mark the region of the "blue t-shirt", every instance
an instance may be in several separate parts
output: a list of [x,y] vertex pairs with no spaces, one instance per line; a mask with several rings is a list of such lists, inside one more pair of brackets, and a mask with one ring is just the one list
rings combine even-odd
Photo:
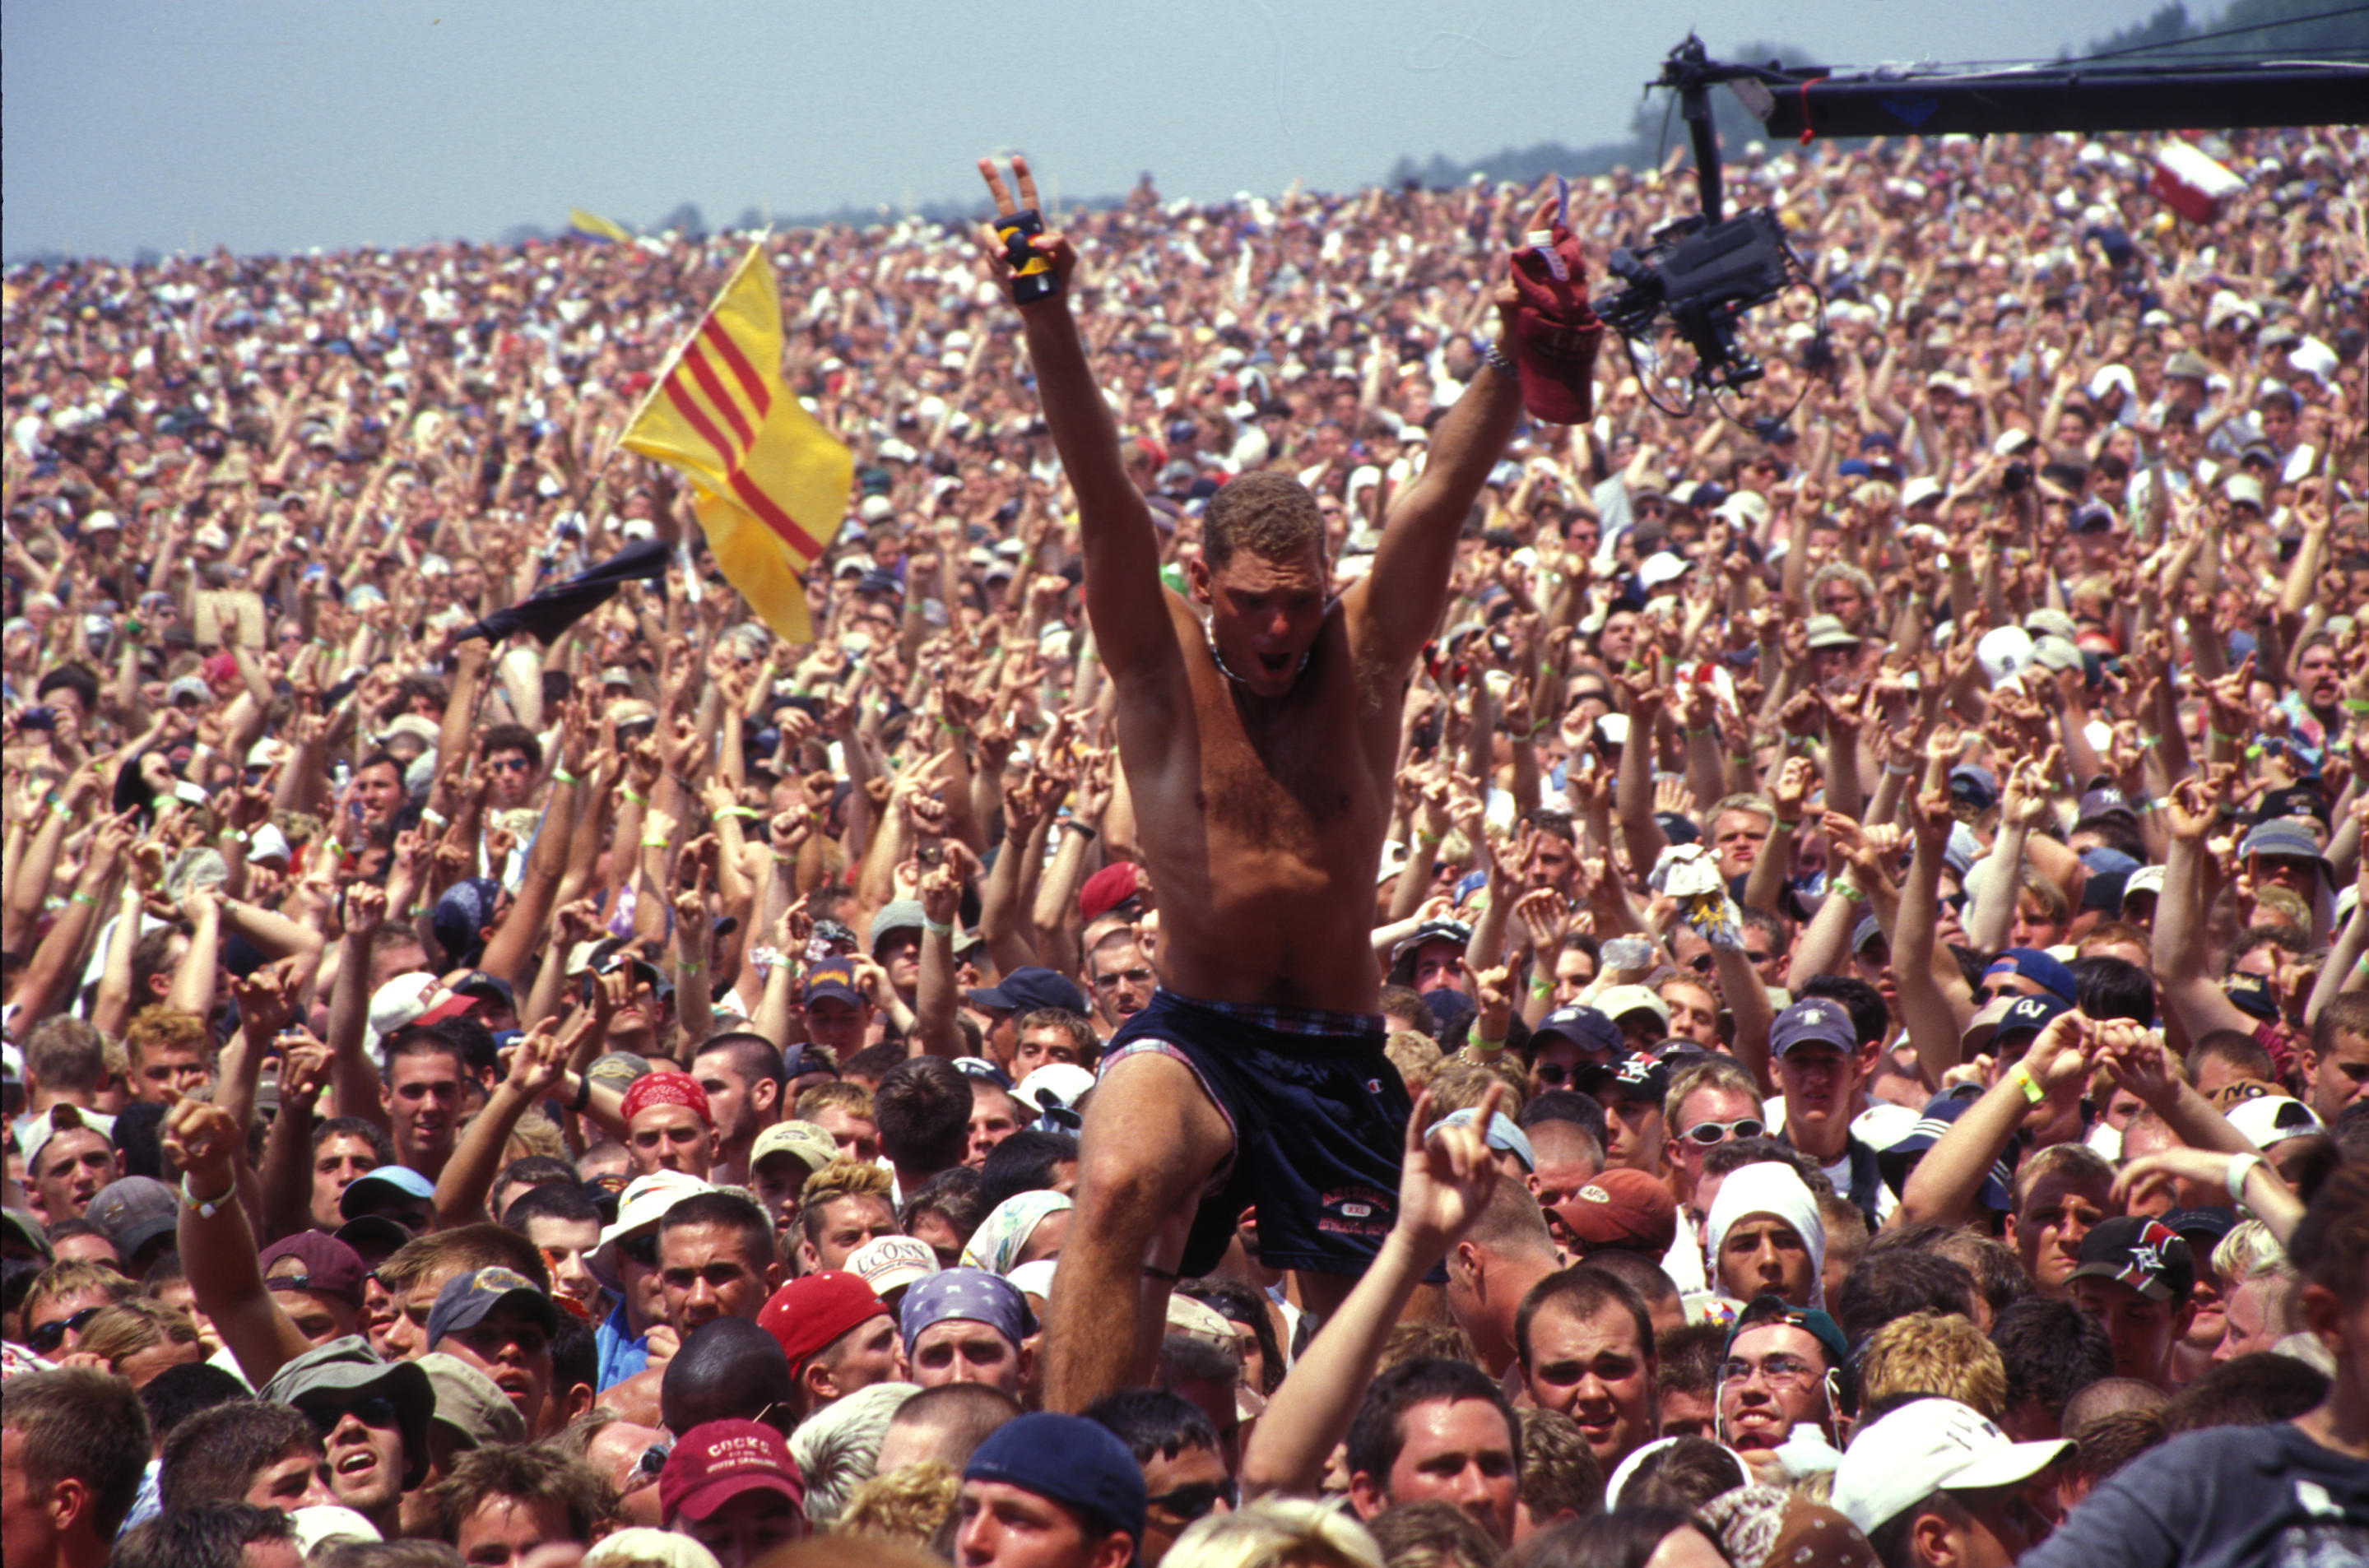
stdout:
[[596,1329],[597,1391],[602,1391],[647,1369],[649,1361],[647,1336],[630,1337],[624,1304],[621,1299],[607,1318]]
[[2271,1425],[2216,1427],[2180,1436],[2130,1462],[2074,1509],[2044,1543],[2020,1560],[2019,1568],[2325,1568],[2369,1563],[2369,1464],[2321,1446],[2290,1422]]

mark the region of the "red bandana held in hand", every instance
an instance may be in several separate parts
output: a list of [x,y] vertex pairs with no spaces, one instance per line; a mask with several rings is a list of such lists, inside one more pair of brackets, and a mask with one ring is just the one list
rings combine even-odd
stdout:
[[1513,258],[1514,285],[1520,301],[1508,343],[1526,410],[1538,420],[1569,425],[1583,422],[1592,415],[1593,371],[1604,327],[1590,306],[1579,242],[1567,227],[1567,187],[1559,182],[1561,197],[1551,230],[1531,232],[1528,246]]
[[692,1109],[712,1130],[714,1123],[705,1093],[695,1079],[681,1072],[653,1071],[635,1080],[624,1098],[623,1115],[629,1124],[640,1110],[655,1105],[681,1105]]

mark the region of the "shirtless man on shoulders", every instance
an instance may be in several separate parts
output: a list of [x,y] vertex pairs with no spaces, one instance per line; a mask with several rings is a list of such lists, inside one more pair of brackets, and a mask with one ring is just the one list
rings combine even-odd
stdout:
[[[1230,481],[1208,503],[1187,601],[1160,582],[1160,547],[1147,504],[1124,473],[1117,425],[1090,368],[1066,295],[1077,255],[1067,238],[1049,231],[1034,238],[1062,288],[1020,311],[1044,412],[1082,516],[1087,609],[1101,658],[1117,685],[1116,739],[1152,880],[1161,888],[1163,989],[1114,1036],[1083,1127],[1078,1216],[1066,1242],[1051,1302],[1047,1405],[1068,1412],[1150,1376],[1171,1282],[1214,1267],[1245,1204],[1258,1204],[1262,1259],[1299,1275],[1302,1300],[1322,1312],[1336,1304],[1391,1228],[1409,1097],[1385,1055],[1369,932],[1370,890],[1390,812],[1404,686],[1443,610],[1459,531],[1522,412],[1516,381],[1499,350],[1433,435],[1429,466],[1391,502],[1370,574],[1333,599],[1321,517],[1311,494],[1288,475],[1259,471]],[[1013,160],[1019,202],[991,163],[979,165],[1001,214],[1038,205],[1025,160]],[[1008,283],[1013,269],[991,241],[990,262]]]

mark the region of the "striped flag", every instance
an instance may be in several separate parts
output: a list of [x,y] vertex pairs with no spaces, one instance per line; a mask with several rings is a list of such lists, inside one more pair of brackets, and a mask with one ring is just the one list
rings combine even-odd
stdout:
[[780,379],[783,337],[777,284],[760,244],[751,247],[702,322],[677,349],[623,435],[619,445],[678,468],[692,481],[694,509],[719,567],[761,619],[786,640],[802,644],[813,640],[801,573],[819,556],[840,529],[853,480],[853,455],[806,411]]
[[603,243],[629,243],[633,237],[631,234],[614,222],[582,209],[572,209],[569,213],[569,232],[578,237]]

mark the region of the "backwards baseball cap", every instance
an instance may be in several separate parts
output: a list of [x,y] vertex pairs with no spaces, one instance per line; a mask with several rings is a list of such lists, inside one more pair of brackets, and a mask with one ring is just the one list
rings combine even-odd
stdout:
[[772,1426],[750,1420],[720,1420],[695,1425],[676,1440],[658,1476],[662,1522],[671,1529],[680,1515],[704,1520],[731,1499],[753,1492],[765,1492],[785,1498],[803,1514],[806,1488],[785,1437]]
[[851,1330],[874,1318],[889,1314],[889,1309],[865,1280],[852,1272],[827,1270],[799,1276],[780,1288],[761,1309],[756,1322],[780,1343],[794,1379],[800,1375],[807,1362]]
[[1106,1427],[1082,1417],[1047,1413],[1018,1415],[999,1427],[976,1449],[964,1471],[964,1480],[1002,1483],[1039,1495],[1072,1510],[1104,1529],[1123,1531],[1140,1543],[1148,1497],[1141,1470],[1127,1447]]
[[2086,1235],[2079,1247],[2072,1278],[2095,1277],[2113,1280],[2131,1287],[2150,1301],[2185,1303],[2192,1294],[2195,1277],[2193,1256],[2185,1241],[2158,1219],[2139,1216],[2123,1216],[2102,1220]]
[[432,1350],[447,1334],[475,1327],[497,1310],[510,1306],[526,1311],[538,1322],[547,1334],[557,1332],[558,1313],[548,1294],[526,1276],[506,1267],[494,1266],[465,1273],[447,1281],[440,1291],[429,1317],[426,1340]]
[[995,987],[968,990],[967,997],[974,1006],[990,1011],[1021,1013],[1054,1008],[1082,1016],[1089,1009],[1083,994],[1073,982],[1050,968],[1032,966],[1015,968]]
[[1780,1058],[1790,1050],[1804,1044],[1826,1045],[1848,1055],[1855,1051],[1860,1042],[1847,1010],[1829,998],[1816,997],[1796,1001],[1780,1012],[1770,1026],[1769,1045],[1772,1057]]
[[1986,981],[2001,975],[2015,975],[2034,982],[2069,1005],[2078,1002],[2078,985],[2072,973],[2063,962],[2039,948],[2016,947],[2004,950],[1985,968],[1982,979]]
[[[257,1257],[269,1290],[307,1290],[335,1297],[360,1310],[364,1304],[364,1283],[368,1271],[360,1253],[349,1242],[312,1230],[289,1235],[265,1248]],[[298,1266],[273,1276],[273,1268],[284,1260],[292,1260]]]
[[2307,1136],[2323,1130],[2323,1123],[2309,1106],[2291,1096],[2265,1094],[2247,1099],[2228,1108],[2225,1114],[2229,1123],[2259,1149],[2267,1149],[2276,1143],[2293,1138]]
[[1979,1490],[2021,1483],[2071,1450],[2069,1439],[2014,1443],[1997,1425],[1959,1401],[1930,1397],[1904,1405],[1860,1431],[1835,1471],[1832,1504],[1863,1531],[1871,1533],[1934,1492]]
[[[1535,1172],[1537,1164],[1535,1153],[1527,1136],[1511,1118],[1500,1112],[1494,1114],[1484,1135],[1485,1146],[1494,1150],[1513,1153],[1527,1170]],[[1452,1112],[1426,1127],[1423,1135],[1426,1140],[1441,1128],[1452,1126],[1469,1127],[1478,1120],[1479,1108],[1468,1106]]]
[[1624,1248],[1655,1260],[1669,1250],[1677,1235],[1677,1206],[1665,1185],[1650,1173],[1624,1167],[1610,1167],[1600,1173],[1554,1210],[1575,1237],[1589,1249]]
[[83,1128],[97,1131],[112,1142],[116,1117],[62,1102],[34,1115],[18,1135],[19,1147],[28,1178],[35,1170],[41,1151],[57,1133]]

